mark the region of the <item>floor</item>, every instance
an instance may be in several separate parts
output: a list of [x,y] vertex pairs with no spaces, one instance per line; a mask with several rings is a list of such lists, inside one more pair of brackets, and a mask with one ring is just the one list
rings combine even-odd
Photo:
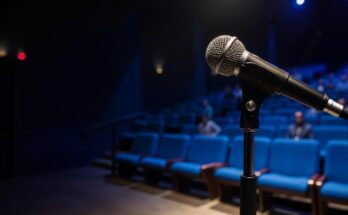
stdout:
[[[223,203],[218,200],[210,200],[206,198],[199,197],[198,192],[195,196],[180,194],[169,189],[165,189],[157,187],[148,186],[136,180],[131,181],[122,179],[115,177],[111,178],[106,176],[111,172],[108,170],[92,167],[85,167],[40,175],[0,181],[0,215],[165,215],[182,215],[186,214],[195,215],[212,215],[239,214],[239,207],[234,204],[229,204]],[[308,214],[308,213],[273,210],[271,213],[267,212],[263,214]],[[344,215],[348,212],[341,211]]]
[[90,167],[75,169],[42,175],[0,181],[0,214],[3,215],[110,215],[122,214],[123,215],[181,215],[185,214],[196,215],[212,215],[239,214],[238,207],[228,204],[221,203],[217,200],[211,201],[207,199],[180,194],[170,190],[147,186],[142,183],[133,182],[117,178],[105,178],[109,171],[98,168]]

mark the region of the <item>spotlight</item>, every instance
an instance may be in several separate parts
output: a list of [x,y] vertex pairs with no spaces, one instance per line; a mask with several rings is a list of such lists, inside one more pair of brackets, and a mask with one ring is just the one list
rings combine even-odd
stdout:
[[3,58],[7,56],[8,54],[7,50],[3,47],[0,47],[0,58]]
[[156,74],[160,75],[163,74],[164,71],[162,65],[157,65],[155,69]]
[[303,5],[305,2],[305,0],[296,0],[296,4],[299,5]]

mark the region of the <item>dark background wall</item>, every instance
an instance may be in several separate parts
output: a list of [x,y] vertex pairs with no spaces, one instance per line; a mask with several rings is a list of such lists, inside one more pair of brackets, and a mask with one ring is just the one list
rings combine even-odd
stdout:
[[[212,90],[219,90],[225,85],[235,82],[236,78],[225,78],[211,75],[204,59],[205,48],[211,39],[222,34],[237,35],[249,50],[282,67],[322,62],[328,62],[330,70],[334,71],[346,62],[348,30],[344,28],[348,20],[345,12],[348,6],[346,1],[338,0],[333,3],[327,0],[309,1],[300,9],[292,0],[281,1],[271,0],[265,1],[195,0],[163,1],[157,0],[107,1],[37,1],[7,1],[1,8],[1,17],[0,42],[5,42],[14,53],[16,48],[23,48],[29,56],[25,62],[12,61],[16,72],[15,123],[16,133],[14,146],[8,141],[8,124],[10,113],[8,77],[11,72],[2,65],[0,101],[3,105],[0,110],[2,131],[0,152],[4,155],[8,155],[9,147],[13,149],[13,166],[15,175],[24,175],[87,164],[109,147],[109,131],[103,131],[94,134],[83,140],[79,139],[79,130],[87,126],[140,110],[155,112],[164,107],[168,107],[180,102],[203,95]],[[155,65],[163,65],[164,73],[158,76],[155,72]],[[7,156],[0,156],[0,166],[6,167]],[[270,40],[269,33],[273,32],[274,39]]]
[[[64,168],[90,163],[91,159],[99,155],[109,147],[108,136],[110,132],[99,133],[91,135],[86,141],[79,138],[79,129],[115,117],[141,110],[141,59],[140,40],[141,36],[140,27],[140,11],[131,5],[114,3],[110,1],[98,2],[80,2],[60,1],[55,3],[41,1],[36,4],[26,3],[11,5],[12,12],[8,12],[7,20],[13,22],[17,29],[10,31],[4,32],[4,36],[16,41],[16,45],[23,48],[29,57],[23,62],[14,61],[16,76],[16,115],[15,124],[16,130],[13,161],[14,175],[23,175]],[[6,105],[6,95],[2,101]],[[16,39],[11,35],[19,35]]]

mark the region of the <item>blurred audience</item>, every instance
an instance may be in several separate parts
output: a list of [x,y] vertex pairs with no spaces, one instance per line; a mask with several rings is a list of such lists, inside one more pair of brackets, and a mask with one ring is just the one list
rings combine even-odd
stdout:
[[233,93],[230,87],[226,85],[224,89],[224,99],[233,99],[234,97]]
[[242,100],[242,89],[240,84],[236,84],[233,93],[234,91],[234,95],[236,99],[236,106],[237,110],[241,110]]
[[306,118],[313,118],[317,117],[318,113],[319,113],[316,109],[312,108],[310,108],[307,112],[306,110],[305,117]]
[[337,85],[337,90],[340,91],[347,91],[348,89],[348,84],[347,75],[345,74],[344,73],[341,77],[341,78]]
[[201,121],[198,126],[199,132],[200,134],[210,136],[214,136],[218,135],[221,131],[221,129],[212,119],[211,121],[207,115],[203,115],[201,118]]
[[212,118],[214,114],[214,112],[213,107],[212,107],[207,99],[204,99],[202,102],[202,106],[200,112],[200,116],[204,116],[205,115],[209,117],[207,118]]
[[292,72],[292,76],[296,79],[302,81],[303,80],[303,76],[302,75],[298,70],[299,69],[294,69]]
[[324,80],[320,78],[320,80],[319,78],[317,82],[316,89],[320,92],[324,92],[325,91]]
[[239,99],[242,98],[242,90],[240,84],[236,84],[233,92],[234,93],[234,97]]
[[328,75],[328,76],[325,81],[325,87],[328,89],[335,89],[336,87],[337,82],[338,84],[338,79],[336,78],[334,73],[332,72],[331,71]]
[[295,140],[304,139],[313,138],[314,134],[313,136],[312,126],[304,121],[303,113],[300,111],[298,111],[294,113],[295,123],[290,125],[288,129],[287,136],[288,138],[297,139]]
[[346,100],[344,98],[340,98],[338,101],[338,103],[339,103],[345,107],[346,103]]

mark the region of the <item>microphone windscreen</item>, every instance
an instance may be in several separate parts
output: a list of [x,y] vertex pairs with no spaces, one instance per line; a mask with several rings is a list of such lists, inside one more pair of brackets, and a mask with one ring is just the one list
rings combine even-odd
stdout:
[[[214,72],[225,76],[229,76],[233,75],[233,72],[235,68],[240,66],[241,62],[241,58],[244,51],[246,50],[242,42],[235,38],[227,35],[223,35],[215,38],[209,44],[206,50],[206,60],[209,66]],[[232,42],[231,44],[231,40],[233,40]]]

